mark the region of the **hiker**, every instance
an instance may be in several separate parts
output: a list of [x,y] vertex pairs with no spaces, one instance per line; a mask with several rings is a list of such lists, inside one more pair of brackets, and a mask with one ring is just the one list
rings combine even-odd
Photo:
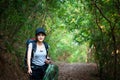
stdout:
[[[30,76],[30,80],[42,80],[45,74],[45,70],[47,69],[48,65],[51,61],[48,59],[47,60],[47,56],[48,52],[47,54],[48,50],[47,52],[45,45],[44,40],[46,36],[45,30],[42,28],[38,28],[37,30],[36,28],[35,35],[35,39],[36,43],[35,41],[36,47],[36,48],[34,52],[33,53],[35,54],[32,54],[33,43],[29,43],[28,48],[27,55],[27,59],[28,73]],[[32,56],[32,60],[31,58]]]

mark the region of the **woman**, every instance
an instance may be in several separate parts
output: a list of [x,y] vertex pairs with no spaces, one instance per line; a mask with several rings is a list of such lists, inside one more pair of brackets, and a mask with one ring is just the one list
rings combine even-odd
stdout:
[[51,63],[49,62],[51,61],[46,58],[47,54],[47,52],[45,48],[44,42],[43,42],[46,36],[45,30],[43,28],[39,28],[37,29],[36,30],[36,35],[35,33],[36,39],[36,43],[35,41],[36,46],[36,50],[33,54],[33,56],[31,60],[32,52],[32,48],[33,44],[31,42],[28,46],[28,50],[27,61],[28,69],[28,73],[30,76],[30,80],[42,80],[44,76],[46,68],[47,68],[47,65],[45,65]]

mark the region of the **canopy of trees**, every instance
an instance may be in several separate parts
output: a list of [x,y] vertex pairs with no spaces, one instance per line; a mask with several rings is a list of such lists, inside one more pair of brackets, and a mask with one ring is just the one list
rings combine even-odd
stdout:
[[120,42],[120,0],[66,0],[11,0],[7,1],[5,0],[1,0],[0,3],[0,39],[4,39],[0,47],[1,50],[4,50],[19,57],[22,60],[25,52],[25,41],[29,38],[35,37],[34,36],[34,32],[37,27],[43,27],[46,29],[48,36],[47,34],[46,41],[49,43],[50,47],[50,54],[51,58],[55,61],[76,62],[78,62],[93,61],[97,63],[98,64],[101,80],[119,80],[120,78],[118,75],[120,75]]

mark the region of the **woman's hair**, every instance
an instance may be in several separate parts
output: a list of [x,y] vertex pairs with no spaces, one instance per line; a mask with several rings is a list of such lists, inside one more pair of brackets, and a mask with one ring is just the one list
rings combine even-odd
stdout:
[[38,41],[37,35],[35,35],[35,40]]

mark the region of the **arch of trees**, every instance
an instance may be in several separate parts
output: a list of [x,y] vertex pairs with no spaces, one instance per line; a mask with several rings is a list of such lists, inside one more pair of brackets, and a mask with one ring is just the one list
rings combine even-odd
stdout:
[[119,80],[120,78],[118,75],[120,75],[120,43],[120,0],[91,0],[93,1],[87,0],[75,0],[77,1],[71,0],[32,0],[28,1],[24,0],[11,0],[7,1],[5,0],[1,0],[0,3],[0,18],[1,16],[0,23],[0,39],[4,39],[4,42],[1,43],[0,49],[16,55],[20,57],[18,58],[23,58],[24,53],[25,49],[25,40],[31,37],[34,37],[34,32],[37,27],[43,26],[47,31],[48,37],[47,35],[46,41],[50,44],[51,48],[50,52],[53,59],[54,60],[62,60],[68,62],[74,62],[78,61],[85,62],[86,55],[83,53],[88,53],[88,55],[93,55],[89,59],[97,63],[98,65],[101,80]]

